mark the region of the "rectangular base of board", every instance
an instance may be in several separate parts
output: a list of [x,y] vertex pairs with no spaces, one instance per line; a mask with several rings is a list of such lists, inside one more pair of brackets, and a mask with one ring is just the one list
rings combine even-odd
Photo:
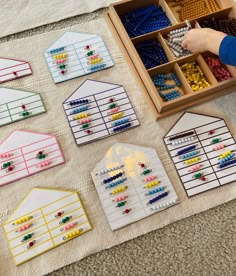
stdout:
[[[172,108],[167,109],[163,109],[159,112],[157,104],[153,98],[150,94],[149,88],[147,87],[147,83],[143,78],[142,74],[141,74],[129,53],[128,49],[127,49],[123,40],[120,35],[114,22],[112,18],[111,12],[107,11],[104,15],[109,27],[119,46],[121,50],[139,85],[156,119],[157,120],[177,112],[183,110],[185,110],[190,107],[213,99],[227,94],[235,91],[236,79],[235,77],[228,81],[226,81],[222,84],[214,84],[214,87],[203,93],[199,92],[194,93],[189,99],[182,100],[182,99],[178,100],[173,104]],[[168,65],[174,68],[175,61],[170,61]],[[227,11],[222,11],[222,13],[227,14],[230,9],[225,10]],[[194,55],[189,59],[195,59]],[[170,28],[176,27],[175,25]],[[200,60],[201,58],[195,58]]]

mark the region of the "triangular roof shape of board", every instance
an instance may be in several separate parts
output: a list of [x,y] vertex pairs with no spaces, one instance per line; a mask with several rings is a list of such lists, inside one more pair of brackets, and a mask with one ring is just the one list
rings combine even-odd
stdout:
[[[69,45],[95,38],[99,38],[101,36],[90,34],[88,34],[76,32],[66,32],[57,40],[48,48],[47,47],[47,51],[49,51],[56,48],[60,48],[62,44],[63,45],[65,46]],[[66,44],[65,42],[66,40]]]
[[1,100],[0,103],[0,107],[3,104],[8,104],[10,102],[20,100],[24,98],[36,95],[40,95],[38,93],[34,92],[30,92],[17,89],[8,88],[4,87],[0,87],[0,96]]
[[209,124],[221,120],[221,118],[210,116],[200,114],[189,112],[185,112],[179,119],[166,135],[163,137],[167,137],[169,136],[177,134],[175,133],[180,133],[188,130],[191,129],[199,127],[203,125]]
[[15,148],[22,147],[24,147],[30,144],[32,144],[44,139],[51,138],[55,137],[54,136],[46,134],[37,133],[28,131],[17,130],[13,130],[0,144],[0,153],[3,148],[5,153],[7,150],[11,150]]
[[58,200],[62,198],[70,195],[77,192],[52,189],[38,188],[33,188],[30,192],[19,205],[12,214],[7,221],[9,221],[14,220],[25,215],[29,212],[29,210],[33,211]]
[[72,93],[70,97],[65,100],[64,103],[68,103],[68,102],[76,100],[79,98],[87,97],[92,96],[98,93],[104,92],[110,90],[121,87],[120,85],[114,84],[109,83],[105,82],[98,81],[87,79]]
[[14,59],[0,57],[0,83],[1,83],[19,78],[33,74],[32,73],[32,69],[29,63],[25,61]]

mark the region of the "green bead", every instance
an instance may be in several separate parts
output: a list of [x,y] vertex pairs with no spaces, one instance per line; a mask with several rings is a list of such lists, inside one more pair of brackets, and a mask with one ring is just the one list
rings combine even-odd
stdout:
[[6,165],[9,166],[11,165],[11,162],[7,162]]
[[66,65],[64,64],[62,64],[58,67],[61,69],[65,69]]
[[125,205],[126,202],[125,201],[123,202],[119,202],[117,205],[117,207],[121,207]]
[[143,171],[143,175],[145,175],[151,172],[152,171],[148,169]]
[[29,240],[32,236],[32,234],[29,234],[26,236]]
[[110,106],[110,110],[111,109],[116,107],[116,105],[117,104],[113,103],[111,104],[110,104],[109,108]]
[[202,177],[202,173],[196,173],[198,174],[194,174],[194,178],[198,179]]
[[7,163],[4,163],[3,166],[3,168],[6,168],[8,166]]
[[24,236],[23,239],[24,241],[28,239],[27,236]]
[[83,124],[82,127],[84,129],[88,127],[90,125],[88,124]]
[[218,138],[216,138],[212,140],[213,145],[215,143],[217,143],[221,140]]
[[65,223],[67,220],[66,219],[62,219],[62,223]]

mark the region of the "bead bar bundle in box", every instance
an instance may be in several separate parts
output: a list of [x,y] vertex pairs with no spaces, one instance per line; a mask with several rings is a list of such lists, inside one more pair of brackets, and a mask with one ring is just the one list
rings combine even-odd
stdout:
[[[235,91],[236,79],[236,70],[233,66],[223,65],[216,59],[211,56],[207,57],[208,53],[194,54],[181,47],[181,43],[185,34],[190,28],[200,27],[209,27],[226,33],[231,35],[235,35],[235,25],[236,27],[235,11],[231,0],[202,0],[198,1],[182,0],[124,0],[110,6],[106,19],[118,42],[141,88],[156,119],[162,118],[178,111],[185,110],[189,107],[198,104],[225,94],[229,92]],[[173,72],[178,80],[178,84],[167,79]]]

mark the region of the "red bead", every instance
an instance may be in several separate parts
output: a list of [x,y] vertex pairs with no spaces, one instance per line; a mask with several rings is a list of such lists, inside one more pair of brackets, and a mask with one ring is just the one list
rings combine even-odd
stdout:
[[38,155],[42,155],[43,153],[43,151],[39,151],[38,154]]
[[17,76],[17,72],[13,72],[13,75]]
[[88,134],[91,134],[91,130],[86,130],[87,135]]
[[90,47],[88,44],[86,47],[87,50],[91,48]]
[[111,103],[115,100],[112,98],[110,98],[109,101]]
[[58,216],[60,217],[62,214],[62,212],[58,212],[57,215]]
[[13,169],[13,167],[11,165],[8,169],[8,171],[12,171]]
[[212,135],[216,132],[214,130],[210,130],[208,134],[211,135]]
[[202,181],[206,181],[206,179],[203,175],[201,178]]
[[125,209],[124,212],[125,213],[129,213],[131,211],[129,209]]
[[145,164],[142,163],[138,164],[142,167],[140,168],[145,168],[146,167]]
[[63,71],[62,69],[61,74],[63,74],[64,76],[65,73],[64,69]]
[[27,107],[24,105],[21,106],[23,110],[24,109]]
[[29,242],[29,246],[32,247],[34,244],[34,242]]

